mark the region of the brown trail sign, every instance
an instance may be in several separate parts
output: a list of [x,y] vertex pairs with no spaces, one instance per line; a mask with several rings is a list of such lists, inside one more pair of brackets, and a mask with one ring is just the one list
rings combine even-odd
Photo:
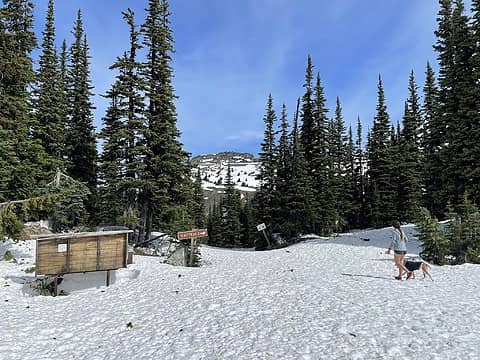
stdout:
[[194,229],[190,231],[180,232],[178,232],[177,235],[178,240],[186,240],[190,239],[191,241],[190,248],[189,267],[193,266],[193,255],[196,244],[195,239],[198,238],[207,237],[208,233],[207,229]]

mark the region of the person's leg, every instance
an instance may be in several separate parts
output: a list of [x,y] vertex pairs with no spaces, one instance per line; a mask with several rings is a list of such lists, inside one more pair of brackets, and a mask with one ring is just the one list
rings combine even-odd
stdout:
[[405,254],[401,254],[403,255],[399,255],[399,268],[402,275],[399,276],[402,276],[404,272],[405,273],[409,275],[408,277],[411,277],[410,272],[405,266],[404,261],[405,263],[404,257],[405,259]]
[[399,273],[397,277],[397,278],[401,278],[403,274],[401,267],[401,263],[400,265],[401,259],[401,255],[394,253],[394,255],[395,265],[397,266]]

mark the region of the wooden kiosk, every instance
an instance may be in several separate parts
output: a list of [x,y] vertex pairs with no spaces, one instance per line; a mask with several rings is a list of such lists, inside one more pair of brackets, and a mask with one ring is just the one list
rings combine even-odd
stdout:
[[120,231],[90,232],[79,233],[58,234],[31,236],[36,242],[36,258],[35,275],[55,275],[55,293],[56,295],[57,280],[57,276],[72,273],[90,272],[101,271],[107,271],[106,285],[109,286],[110,280],[110,275],[109,271],[127,267],[128,249],[128,233],[133,232],[129,230],[124,230]]

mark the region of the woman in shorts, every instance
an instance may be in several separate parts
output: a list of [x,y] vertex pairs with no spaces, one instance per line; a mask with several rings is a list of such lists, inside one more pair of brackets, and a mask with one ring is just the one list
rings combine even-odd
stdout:
[[393,229],[391,242],[386,253],[389,254],[393,248],[394,254],[395,264],[399,271],[398,277],[397,275],[394,279],[401,280],[404,273],[408,274],[407,275],[407,280],[411,277],[413,273],[406,268],[404,264],[404,259],[407,252],[406,243],[408,239],[404,232],[400,229],[400,224],[397,220],[392,223]]

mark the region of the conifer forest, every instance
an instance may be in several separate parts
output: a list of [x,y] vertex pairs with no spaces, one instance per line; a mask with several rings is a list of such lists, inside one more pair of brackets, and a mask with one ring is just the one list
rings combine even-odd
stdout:
[[[361,119],[344,119],[340,93],[332,110],[328,108],[320,70],[315,65],[315,59],[306,53],[303,86],[294,105],[275,98],[275,88],[265,98],[264,131],[259,158],[259,185],[253,199],[242,199],[235,188],[229,167],[222,199],[209,208],[205,205],[200,176],[192,171],[191,156],[180,141],[172,60],[176,53],[168,0],[145,0],[145,18],[127,8],[120,15],[129,34],[115,61],[106,70],[116,75],[105,96],[109,104],[101,120],[102,126],[98,132],[94,126],[93,88],[90,68],[92,56],[81,10],[76,15],[71,39],[57,39],[54,0],[49,0],[41,34],[35,34],[33,27],[33,2],[28,0],[3,0],[0,9],[0,236],[19,239],[25,221],[49,219],[55,231],[92,228],[105,225],[122,225],[135,231],[137,242],[148,240],[153,230],[174,234],[187,229],[209,228],[209,245],[228,247],[254,247],[259,250],[268,248],[267,239],[255,229],[258,224],[265,223],[268,235],[278,234],[288,242],[294,242],[302,234],[328,235],[358,229],[387,227],[394,220],[417,224],[423,246],[422,257],[437,264],[480,262],[480,0],[473,0],[468,10],[462,0],[439,0],[434,48],[437,58],[435,64],[425,61],[424,69],[413,69],[405,82],[408,98],[388,100],[405,104],[402,119],[392,119],[387,108],[388,88],[384,88],[382,74],[378,75],[376,108],[372,127],[366,128]],[[425,75],[424,84],[417,83],[416,74]]]

